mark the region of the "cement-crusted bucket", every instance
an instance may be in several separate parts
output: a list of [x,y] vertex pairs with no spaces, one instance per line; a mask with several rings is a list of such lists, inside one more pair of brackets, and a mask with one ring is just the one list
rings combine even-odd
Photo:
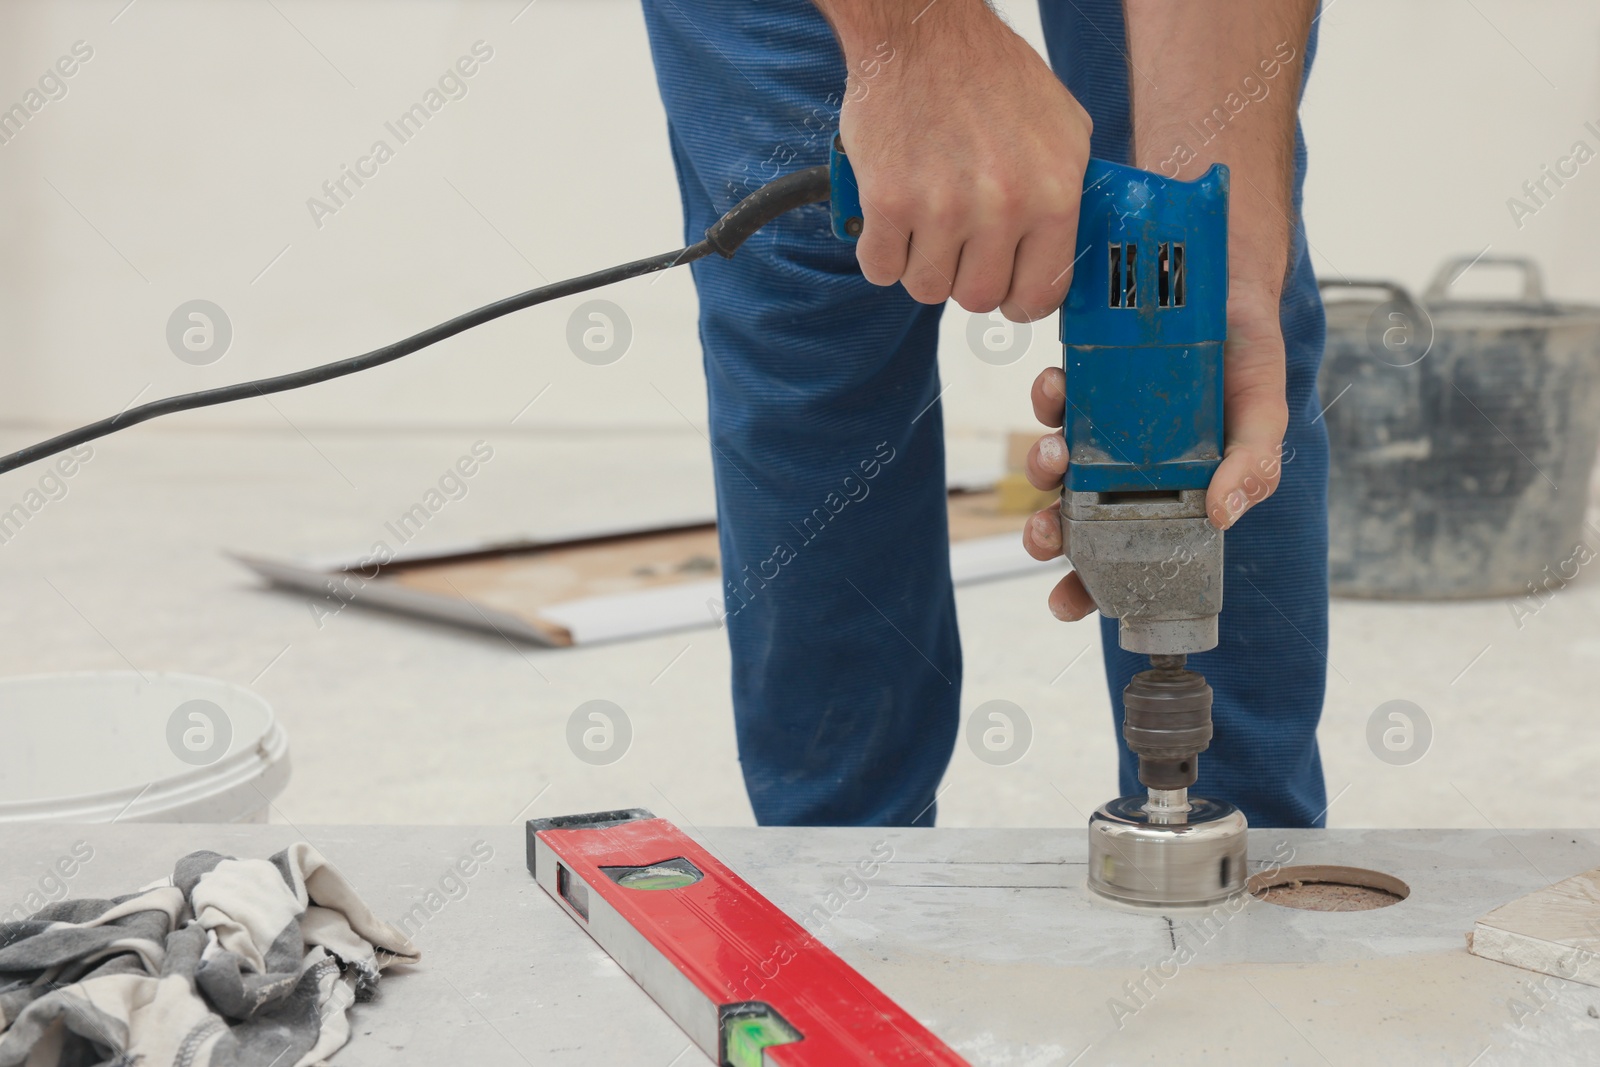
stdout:
[[[1600,307],[1547,301],[1536,264],[1520,257],[1463,257],[1447,261],[1419,302],[1394,282],[1323,282],[1329,336],[1319,385],[1331,447],[1329,503],[1331,591],[1340,596],[1428,599],[1541,594],[1561,587],[1600,554],[1600,532],[1584,525],[1600,427]],[[1467,269],[1489,265],[1512,267],[1522,275],[1522,293],[1514,299],[1464,299],[1451,296],[1450,287]]]

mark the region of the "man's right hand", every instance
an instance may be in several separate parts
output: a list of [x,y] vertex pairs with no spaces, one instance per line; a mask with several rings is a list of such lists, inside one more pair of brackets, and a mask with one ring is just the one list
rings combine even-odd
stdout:
[[918,302],[936,304],[951,298],[970,312],[987,313],[998,308],[1012,321],[1032,321],[1058,309],[1071,280],[1083,175],[1089,155],[1091,120],[1037,52],[979,0],[813,0],[833,25],[851,70],[841,117],[841,138],[856,174],[865,217],[856,255],[866,279],[881,286],[900,282]]

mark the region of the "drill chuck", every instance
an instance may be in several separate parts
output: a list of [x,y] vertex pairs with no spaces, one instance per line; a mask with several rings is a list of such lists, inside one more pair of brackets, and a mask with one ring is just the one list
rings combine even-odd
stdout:
[[1201,675],[1183,668],[1184,656],[1152,657],[1153,668],[1136,674],[1123,692],[1124,716],[1123,736],[1130,750],[1139,757],[1139,781],[1151,790],[1184,790],[1196,782],[1198,771],[1198,753],[1207,748],[1212,736],[1212,690]]

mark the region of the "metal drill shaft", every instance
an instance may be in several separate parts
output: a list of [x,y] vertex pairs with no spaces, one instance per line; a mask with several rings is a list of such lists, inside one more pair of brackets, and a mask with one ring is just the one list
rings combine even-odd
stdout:
[[1186,823],[1191,807],[1186,788],[1168,790],[1164,789],[1148,788],[1144,810],[1149,816],[1152,824],[1179,825]]

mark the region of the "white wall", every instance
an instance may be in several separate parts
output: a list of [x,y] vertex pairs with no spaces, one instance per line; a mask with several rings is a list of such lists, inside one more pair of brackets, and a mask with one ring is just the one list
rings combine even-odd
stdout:
[[[347,0],[148,0],[69,3],[10,0],[0,9],[0,107],[9,106],[80,39],[94,55],[0,153],[0,421],[58,424],[98,417],[140,399],[281,372],[377,346],[479,303],[550,280],[678,245],[678,202],[638,7],[633,0]],[[1313,156],[1306,212],[1322,273],[1391,276],[1419,288],[1443,255],[1484,249],[1535,256],[1561,297],[1600,302],[1600,263],[1591,251],[1600,222],[1600,161],[1588,165],[1518,229],[1505,201],[1581,138],[1600,151],[1600,72],[1600,6],[1575,0],[1335,0],[1324,16],[1322,50],[1304,112]],[[525,312],[379,371],[304,392],[178,418],[263,426],[504,424],[548,384],[552,389],[517,425],[531,428],[677,426],[705,415],[689,278],[683,271],[607,292],[633,319],[633,349],[613,366],[587,366],[566,350],[567,304]],[[965,344],[966,313],[951,309],[943,357],[948,421],[956,431],[1027,425],[1026,382],[1056,355],[1049,329],[1037,328],[1027,357],[1009,368],[980,363]],[[495,51],[454,100],[319,229],[305,203],[343,164],[354,163],[399,115],[480,39]],[[229,313],[235,336],[227,356],[207,367],[186,366],[166,348],[166,318],[180,302],[209,298]],[[1037,38],[1037,15],[1008,0],[1019,28]]]

